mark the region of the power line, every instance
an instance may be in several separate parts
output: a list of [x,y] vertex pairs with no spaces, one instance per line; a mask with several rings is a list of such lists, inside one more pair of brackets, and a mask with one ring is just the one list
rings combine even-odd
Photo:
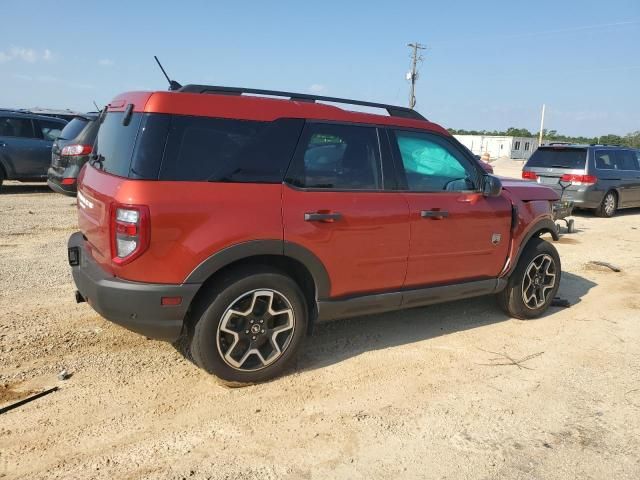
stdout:
[[410,43],[406,46],[412,48],[412,62],[411,71],[407,73],[407,78],[411,83],[409,101],[409,108],[413,109],[416,105],[415,90],[415,84],[418,78],[417,63],[422,61],[423,59],[422,55],[419,52],[419,50],[425,50],[426,46],[422,45],[416,41],[415,43]]

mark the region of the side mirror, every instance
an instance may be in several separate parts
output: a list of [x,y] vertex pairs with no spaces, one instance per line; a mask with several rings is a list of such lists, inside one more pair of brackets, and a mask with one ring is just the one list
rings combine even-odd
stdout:
[[485,175],[483,178],[483,185],[482,192],[484,196],[489,197],[495,197],[500,196],[502,189],[502,184],[499,178],[495,176],[491,175]]

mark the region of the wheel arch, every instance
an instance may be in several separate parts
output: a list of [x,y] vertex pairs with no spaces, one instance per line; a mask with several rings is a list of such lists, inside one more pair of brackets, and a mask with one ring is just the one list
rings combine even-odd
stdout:
[[269,266],[290,276],[300,287],[304,293],[308,308],[309,316],[309,329],[311,330],[317,316],[317,299],[329,298],[330,286],[329,276],[324,266],[317,256],[303,246],[294,243],[275,240],[257,240],[234,245],[226,248],[209,257],[191,272],[184,283],[198,283],[202,284],[191,303],[193,306],[202,296],[207,294],[212,285],[227,272],[233,269],[246,268],[256,265]]
[[510,266],[507,273],[508,276],[514,271],[526,246],[532,238],[536,238],[546,233],[550,233],[554,241],[559,240],[559,235],[555,224],[553,220],[549,218],[542,218],[534,223],[523,237],[520,243],[518,250],[516,254],[510,263]]

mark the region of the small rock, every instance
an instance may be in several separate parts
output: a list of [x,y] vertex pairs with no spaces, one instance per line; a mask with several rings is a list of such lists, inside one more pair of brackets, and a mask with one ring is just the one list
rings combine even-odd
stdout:
[[58,380],[63,381],[68,379],[71,375],[66,369],[62,369],[58,374]]

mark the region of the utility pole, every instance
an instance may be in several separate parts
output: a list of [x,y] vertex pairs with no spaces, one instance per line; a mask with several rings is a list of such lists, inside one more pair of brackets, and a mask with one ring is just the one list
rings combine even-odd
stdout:
[[419,54],[419,50],[423,50],[427,48],[416,41],[415,43],[410,43],[406,46],[412,48],[412,64],[411,71],[407,73],[407,80],[410,80],[411,84],[409,100],[409,108],[413,109],[416,105],[415,90],[415,84],[418,78],[417,63],[423,59],[422,55]]
[[545,113],[545,105],[544,103],[542,107],[541,120],[539,136],[539,146],[541,146],[542,145],[543,137],[544,119]]

